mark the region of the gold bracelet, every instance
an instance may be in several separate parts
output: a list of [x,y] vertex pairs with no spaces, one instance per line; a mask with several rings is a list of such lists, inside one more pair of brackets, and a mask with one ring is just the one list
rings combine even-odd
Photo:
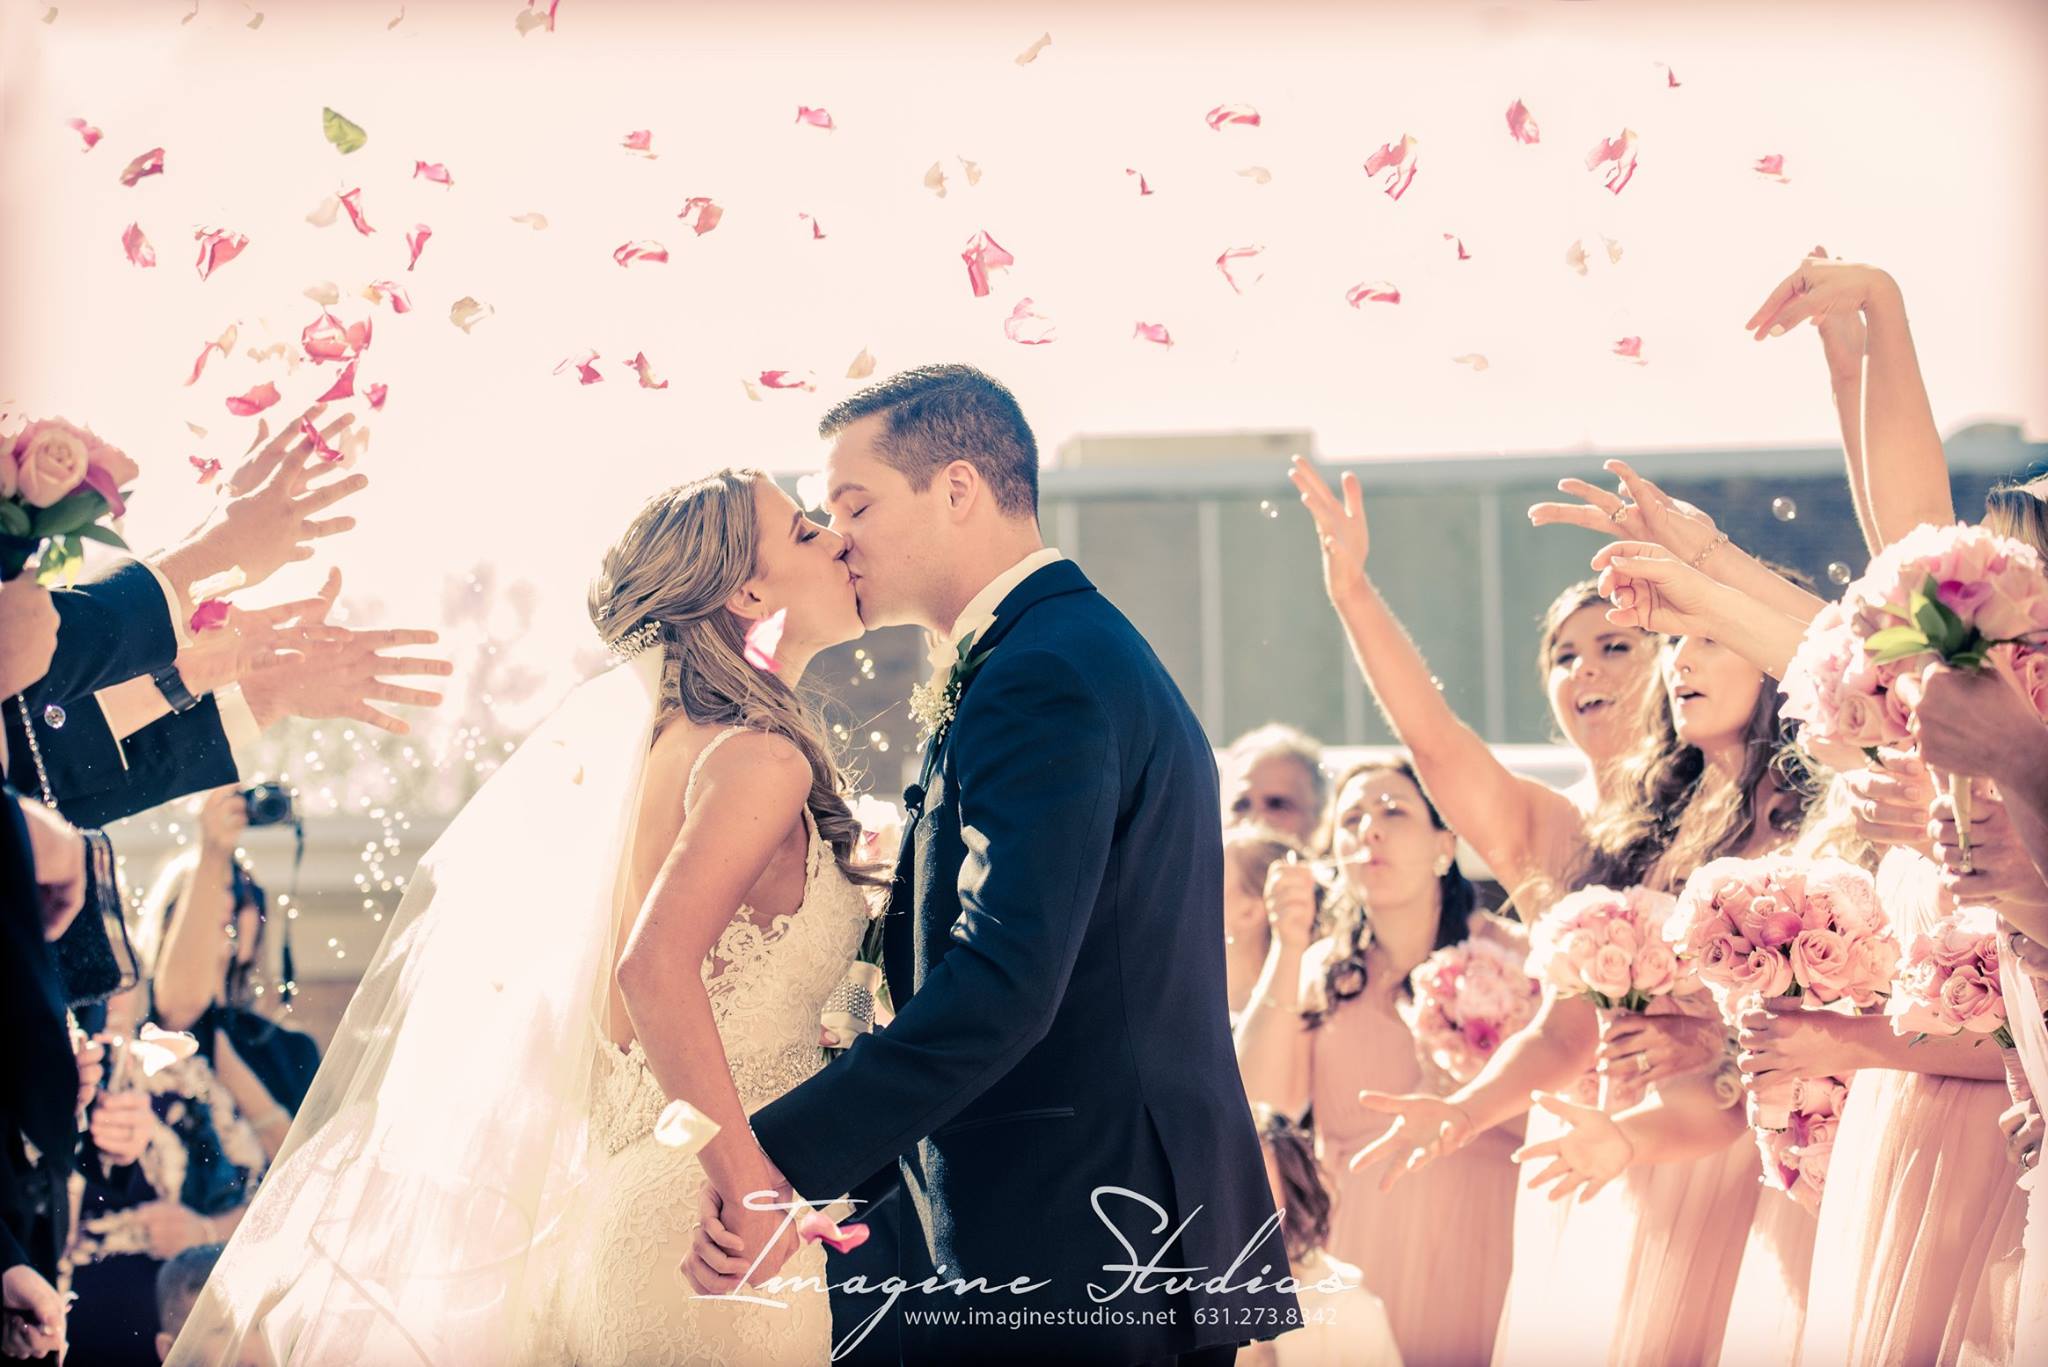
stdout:
[[1700,553],[1689,562],[1692,568],[1696,570],[1701,570],[1705,559],[1722,546],[1728,544],[1730,539],[1725,533],[1718,532],[1715,536]]

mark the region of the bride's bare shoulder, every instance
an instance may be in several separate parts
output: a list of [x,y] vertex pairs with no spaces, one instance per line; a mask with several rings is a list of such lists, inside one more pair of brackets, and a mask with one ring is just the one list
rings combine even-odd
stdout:
[[755,796],[779,795],[783,789],[793,789],[799,800],[809,786],[809,765],[798,746],[783,736],[752,729],[743,729],[720,741],[729,727],[680,721],[664,729],[654,740],[649,756],[648,790],[669,792],[680,800],[700,759],[704,760],[696,781],[700,792],[708,788],[757,790]]

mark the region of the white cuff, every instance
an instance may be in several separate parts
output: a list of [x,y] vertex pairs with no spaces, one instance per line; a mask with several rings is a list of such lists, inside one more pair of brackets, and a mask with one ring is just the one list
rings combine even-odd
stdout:
[[251,707],[237,682],[216,690],[213,694],[221,722],[238,774],[252,773],[261,733]]
[[191,638],[179,604],[178,595],[165,574],[147,559],[139,562],[144,566],[156,581],[165,597],[167,609],[174,631],[177,646],[181,650],[190,643]]

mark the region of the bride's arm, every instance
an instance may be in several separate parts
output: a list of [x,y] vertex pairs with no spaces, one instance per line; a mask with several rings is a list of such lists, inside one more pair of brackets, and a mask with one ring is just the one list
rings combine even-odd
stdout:
[[699,1159],[719,1192],[737,1194],[780,1186],[773,1169],[753,1140],[717,1029],[700,970],[719,938],[797,821],[812,781],[811,769],[795,746],[779,737],[752,732],[734,737],[705,763],[684,822],[639,912],[616,964],[616,980],[652,1073],[667,1097],[686,1101],[719,1125],[718,1134],[702,1149]]

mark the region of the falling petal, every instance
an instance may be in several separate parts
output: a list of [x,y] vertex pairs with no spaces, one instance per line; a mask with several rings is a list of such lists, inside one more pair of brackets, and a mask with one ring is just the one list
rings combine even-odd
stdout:
[[1623,248],[1621,243],[1614,239],[1607,238],[1603,235],[1602,239],[1610,264],[1618,264],[1623,255]]
[[223,599],[215,598],[199,603],[191,614],[188,624],[189,630],[195,634],[219,628],[226,622],[230,605]]
[[1582,239],[1575,239],[1565,254],[1565,264],[1582,276],[1588,275],[1588,258]]
[[668,251],[661,243],[650,241],[624,243],[613,252],[613,259],[622,269],[635,260],[657,263],[666,263],[669,259]]
[[845,375],[850,379],[861,379],[872,375],[876,367],[875,359],[865,346],[851,363]]
[[230,325],[219,338],[204,345],[197,357],[186,383],[187,388],[199,379],[211,355],[216,352],[225,357],[235,344],[238,333],[238,326]]
[[192,433],[196,436],[203,439],[207,436],[207,429],[201,427],[193,423],[188,420],[185,424]]
[[923,182],[924,187],[932,191],[940,198],[946,197],[946,177],[942,168],[942,163],[935,161],[924,175]]
[[816,109],[806,106],[798,106],[795,122],[830,131],[834,130],[836,126],[829,112],[821,108]]
[[262,12],[255,12],[246,25],[247,29],[254,30],[260,29],[264,21],[264,16]]
[[798,217],[799,222],[807,220],[811,223],[811,240],[822,240],[826,237],[818,220],[811,214],[799,212]]
[[1620,338],[1613,346],[1612,351],[1615,356],[1632,361],[1638,364],[1646,364],[1642,357],[1642,339],[1639,335]]
[[1270,183],[1272,176],[1271,172],[1266,168],[1258,166],[1250,166],[1240,170],[1235,174],[1252,180],[1255,184],[1262,185]]
[[545,230],[548,226],[548,221],[544,215],[534,212],[513,216],[511,221],[528,226],[535,231]]
[[450,311],[450,322],[468,333],[475,324],[491,316],[494,312],[494,308],[471,297],[465,296],[452,305]]
[[1518,98],[1509,106],[1506,115],[1507,124],[1511,135],[1518,143],[1535,144],[1540,141],[1540,130],[1523,101]]
[[432,229],[427,225],[423,223],[415,225],[406,238],[410,254],[408,268],[409,272],[415,267],[424,247],[432,235]]
[[203,486],[210,484],[222,469],[222,464],[218,459],[189,456],[188,460],[198,473],[198,483]]
[[338,303],[340,297],[338,288],[333,282],[320,282],[301,292],[304,296],[324,306],[332,306]]
[[256,415],[279,401],[280,395],[274,383],[266,381],[240,396],[229,397],[226,401],[226,407],[231,414],[241,417]]
[[453,181],[444,164],[416,161],[414,177],[426,179],[430,182],[452,188]]
[[750,400],[757,403],[764,401],[761,395],[750,380],[742,379],[741,383],[744,391]]
[[796,498],[806,511],[825,508],[828,493],[827,478],[823,471],[814,471],[799,478],[796,485]]
[[1667,75],[1667,88],[1675,89],[1680,88],[1681,84],[1672,68],[1668,64],[1658,61],[1655,65],[1665,70]]
[[315,402],[324,403],[353,397],[355,392],[354,385],[358,362],[352,359],[331,387],[324,393]]
[[1463,261],[1471,259],[1471,255],[1464,246],[1461,238],[1454,234],[1444,233],[1443,238],[1456,244],[1456,260]]
[[591,351],[583,354],[580,358],[576,357],[566,358],[556,366],[553,373],[558,375],[572,367],[578,372],[580,385],[588,385],[602,382],[604,378],[595,368],[594,363],[598,358],[598,353]]
[[759,382],[763,387],[774,389],[814,391],[816,386],[808,371],[801,374],[792,371],[772,370],[760,372]]
[[652,372],[651,366],[643,352],[637,352],[630,363],[637,374],[640,387],[644,389],[665,389],[669,387],[669,382],[665,380],[658,380]]
[[1014,59],[1015,63],[1020,66],[1028,65],[1035,61],[1045,48],[1051,44],[1052,40],[1049,32],[1042,35]]
[[201,245],[195,266],[202,281],[210,277],[213,271],[233,260],[248,246],[248,238],[244,235],[227,230],[204,228],[195,231],[195,238]]
[[89,125],[83,117],[74,117],[66,121],[68,127],[79,133],[84,143],[84,151],[90,152],[101,139],[102,133],[99,128]]
[[343,193],[339,197],[342,208],[346,211],[353,225],[360,235],[371,235],[375,230],[368,224],[361,211],[359,203],[361,192],[360,188]]
[[1002,269],[1014,265],[1014,257],[1004,249],[985,231],[979,231],[970,241],[961,256],[966,264],[974,297],[986,297],[990,292],[988,272],[994,269]]
[[1234,103],[1218,105],[1205,114],[1205,122],[1212,131],[1220,131],[1225,125],[1235,125],[1249,127],[1258,127],[1262,125],[1261,116],[1255,108],[1247,104]]
[[718,1131],[718,1125],[685,1101],[677,1100],[668,1103],[661,1112],[654,1129],[654,1138],[663,1147],[694,1152],[702,1148]]
[[1170,348],[1174,344],[1165,324],[1139,322],[1135,326],[1133,340],[1141,339]]
[[163,173],[164,167],[165,150],[161,147],[151,149],[132,160],[124,169],[119,178],[121,185],[133,188],[142,178]]
[[319,364],[355,358],[370,345],[372,326],[368,320],[344,326],[333,314],[323,309],[321,316],[302,330],[301,344],[307,358]]
[[387,31],[393,30],[402,22],[405,17],[405,7],[401,6],[398,16],[387,23]]
[[152,1024],[144,1024],[139,1032],[130,1042],[129,1049],[137,1058],[146,1077],[152,1077],[165,1069],[193,1055],[198,1049],[198,1040],[192,1034],[167,1032]]
[[1346,293],[1346,302],[1355,309],[1366,303],[1381,303],[1398,305],[1401,301],[1401,291],[1390,282],[1382,280],[1353,285]]
[[1404,133],[1398,144],[1392,143],[1383,144],[1364,164],[1365,173],[1370,176],[1386,175],[1381,184],[1384,193],[1390,198],[1398,201],[1412,182],[1417,169],[1415,150],[1419,140]]
[[59,12],[58,7],[50,6],[41,21],[47,24],[54,24]]
[[1144,175],[1134,168],[1127,167],[1125,172],[1126,176],[1133,176],[1137,178],[1139,197],[1149,196],[1154,193]]
[[340,460],[343,453],[327,443],[319,428],[309,419],[301,418],[298,423],[298,429],[312,453],[317,455],[331,462]]
[[1257,284],[1263,277],[1262,271],[1241,284],[1233,273],[1232,264],[1238,261],[1247,261],[1260,255],[1266,249],[1261,245],[1227,248],[1216,260],[1215,264],[1235,293],[1243,294],[1243,284]]
[[392,306],[394,313],[402,315],[410,311],[412,307],[406,290],[398,283],[386,280],[373,282],[365,291],[374,304],[388,298]]
[[194,0],[193,6],[192,10],[180,19],[181,26],[187,25],[197,16],[200,7],[199,0]]
[[755,668],[772,673],[778,670],[777,655],[786,626],[787,612],[785,608],[757,621],[745,633],[744,655],[747,662]]
[[1489,366],[1489,361],[1484,355],[1476,353],[1470,353],[1452,357],[1453,362],[1458,364],[1465,365],[1475,372],[1485,371]]
[[330,194],[312,211],[306,215],[306,221],[316,227],[328,227],[335,222],[340,212],[341,204],[339,195]]
[[536,28],[543,28],[550,32],[555,31],[556,24],[555,14],[561,0],[550,0],[547,9],[543,12],[533,8],[537,0],[528,0],[527,9],[515,19],[515,25],[522,36]]
[[1032,299],[1027,297],[1019,300],[1004,324],[1005,335],[1011,341],[1025,345],[1043,345],[1056,340],[1056,327],[1049,318],[1036,310]]
[[336,147],[341,154],[346,155],[355,152],[365,145],[367,138],[365,130],[331,108],[323,108],[323,131],[326,139]]
[[679,218],[688,221],[694,213],[696,220],[692,227],[696,236],[702,236],[713,230],[718,224],[724,211],[710,197],[698,196],[687,199]]
[[1758,159],[1753,168],[1758,175],[1781,183],[1788,183],[1789,179],[1784,172],[1784,158],[1782,154],[1770,154]]
[[977,186],[982,175],[981,169],[978,164],[963,158],[955,158],[960,162],[965,179],[970,187]]
[[843,1255],[862,1245],[869,1237],[869,1227],[864,1224],[835,1225],[822,1213],[814,1210],[807,1213],[798,1224],[798,1233],[801,1241],[825,1243]]
[[651,130],[631,130],[622,141],[622,147],[629,151],[647,155],[650,159],[658,155],[651,151]]
[[388,385],[379,383],[369,385],[365,391],[371,410],[380,410],[384,407],[388,393]]
[[1617,138],[1604,139],[1589,152],[1586,159],[1586,167],[1590,171],[1610,162],[1604,178],[1605,187],[1617,196],[1633,176],[1637,162],[1637,136],[1632,130],[1624,128]]
[[127,257],[131,264],[140,268],[154,268],[157,263],[156,253],[137,223],[131,223],[122,233],[122,244]]

